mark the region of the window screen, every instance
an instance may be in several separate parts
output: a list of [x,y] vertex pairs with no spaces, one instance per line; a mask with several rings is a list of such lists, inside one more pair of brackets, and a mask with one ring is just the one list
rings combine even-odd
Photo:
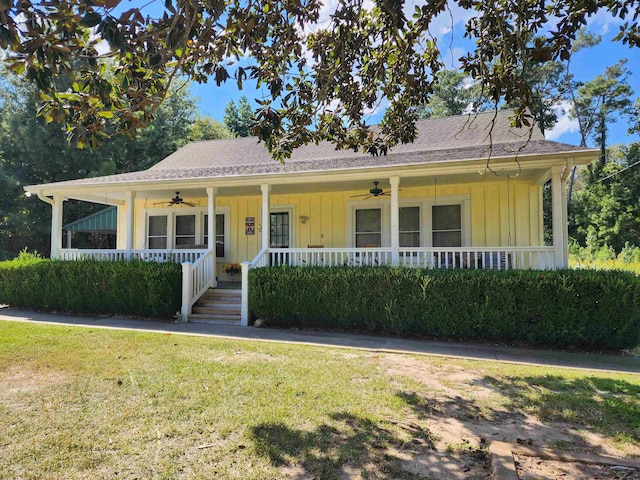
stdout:
[[400,247],[420,247],[420,207],[401,207],[399,210],[399,223]]
[[442,205],[442,206],[432,206],[432,245],[435,247],[462,247],[461,211],[461,205]]
[[175,217],[175,224],[176,228],[175,233],[175,247],[184,246],[190,246],[195,245],[195,215],[179,215]]
[[381,208],[376,208],[374,209],[357,209],[355,213],[356,220],[355,239],[355,246],[358,248],[377,247],[381,247]]
[[161,216],[148,216],[148,249],[167,249],[167,215]]

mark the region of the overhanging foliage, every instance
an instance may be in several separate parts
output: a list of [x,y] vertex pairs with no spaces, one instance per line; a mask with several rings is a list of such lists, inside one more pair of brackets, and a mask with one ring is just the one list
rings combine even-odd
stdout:
[[[328,18],[321,18],[321,0],[247,1],[166,0],[154,16],[143,9],[122,7],[119,0],[66,0],[52,4],[21,0],[0,2],[0,47],[8,50],[11,70],[24,74],[39,87],[45,118],[70,124],[70,138],[80,144],[96,144],[113,129],[130,133],[151,121],[158,105],[164,100],[173,80],[185,77],[202,83],[211,77],[218,85],[232,78],[239,85],[252,80],[267,93],[261,103],[253,130],[277,159],[287,158],[295,147],[328,138],[342,148],[359,148],[377,155],[396,143],[414,140],[416,108],[426,104],[443,68],[440,48],[430,29],[437,17],[458,9],[469,15],[464,32],[476,48],[461,60],[464,71],[476,79],[489,100],[517,106],[514,124],[530,124],[526,109],[536,103],[535,94],[526,78],[529,65],[569,57],[576,34],[591,16],[602,11],[625,20],[617,39],[636,48],[640,43],[640,32],[637,21],[640,11],[637,0],[557,0],[549,3],[530,0],[456,0],[419,3],[411,13],[405,1],[380,0],[367,10],[362,0],[341,0]],[[373,132],[366,125],[367,115],[384,101],[389,104],[379,129]],[[232,60],[249,54],[256,61],[250,66],[232,65]],[[70,89],[58,89],[61,77],[71,77]],[[99,53],[99,43],[108,42],[109,52]]]

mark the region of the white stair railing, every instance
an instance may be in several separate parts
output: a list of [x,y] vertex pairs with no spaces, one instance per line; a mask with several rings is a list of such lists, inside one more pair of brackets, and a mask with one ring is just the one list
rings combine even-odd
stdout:
[[188,317],[191,313],[192,305],[214,284],[216,272],[214,271],[213,264],[215,249],[209,249],[193,263],[189,261],[182,263],[182,302],[181,313],[182,321],[187,321]]

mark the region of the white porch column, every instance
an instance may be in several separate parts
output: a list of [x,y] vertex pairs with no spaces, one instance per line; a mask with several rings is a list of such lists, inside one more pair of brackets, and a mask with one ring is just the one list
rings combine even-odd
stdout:
[[400,180],[398,176],[390,177],[391,193],[391,210],[390,214],[391,232],[392,265],[398,265],[400,259],[399,254],[399,209],[399,186]]
[[262,198],[262,217],[261,221],[262,227],[261,233],[262,249],[269,248],[270,244],[270,202],[269,197],[270,189],[270,185],[266,184],[261,184]]
[[133,191],[129,191],[125,193],[126,211],[126,228],[125,232],[127,257],[130,258],[134,245],[134,205],[136,193]]
[[207,212],[209,221],[207,226],[208,244],[208,249],[213,249],[212,262],[212,270],[213,274],[212,287],[217,287],[217,270],[216,247],[216,214],[215,207],[217,188],[213,187],[207,187],[206,189],[208,200],[208,208]]
[[554,256],[554,265],[556,269],[561,268],[566,268],[568,263],[564,253],[567,240],[567,227],[566,218],[564,214],[566,204],[565,195],[563,194],[564,186],[562,180],[563,167],[555,166],[551,168],[552,209],[552,225]]
[[62,248],[62,229],[63,205],[64,197],[58,194],[54,194],[52,202],[52,211],[51,234],[51,258],[56,259],[60,257],[60,251]]

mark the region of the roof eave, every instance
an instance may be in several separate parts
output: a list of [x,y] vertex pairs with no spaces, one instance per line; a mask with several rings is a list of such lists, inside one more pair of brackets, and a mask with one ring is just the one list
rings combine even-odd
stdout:
[[[486,157],[472,158],[430,163],[409,163],[405,164],[362,166],[323,170],[322,169],[300,172],[271,172],[246,175],[240,175],[183,177],[172,179],[123,180],[112,183],[64,184],[60,185],[55,183],[24,186],[25,191],[34,194],[48,195],[70,191],[85,192],[108,189],[112,191],[143,190],[155,188],[159,185],[173,188],[178,185],[183,186],[188,182],[192,187],[211,186],[211,180],[224,181],[224,186],[243,186],[262,183],[303,183],[331,178],[338,176],[342,179],[351,179],[363,176],[370,176],[371,171],[384,172],[390,175],[411,176],[465,173],[476,171],[488,162]],[[576,166],[588,165],[598,158],[599,149],[585,149],[584,150],[539,154],[522,154],[517,157],[522,169],[541,168],[561,164],[570,158]],[[493,168],[511,168],[517,156],[494,156],[490,161]]]

